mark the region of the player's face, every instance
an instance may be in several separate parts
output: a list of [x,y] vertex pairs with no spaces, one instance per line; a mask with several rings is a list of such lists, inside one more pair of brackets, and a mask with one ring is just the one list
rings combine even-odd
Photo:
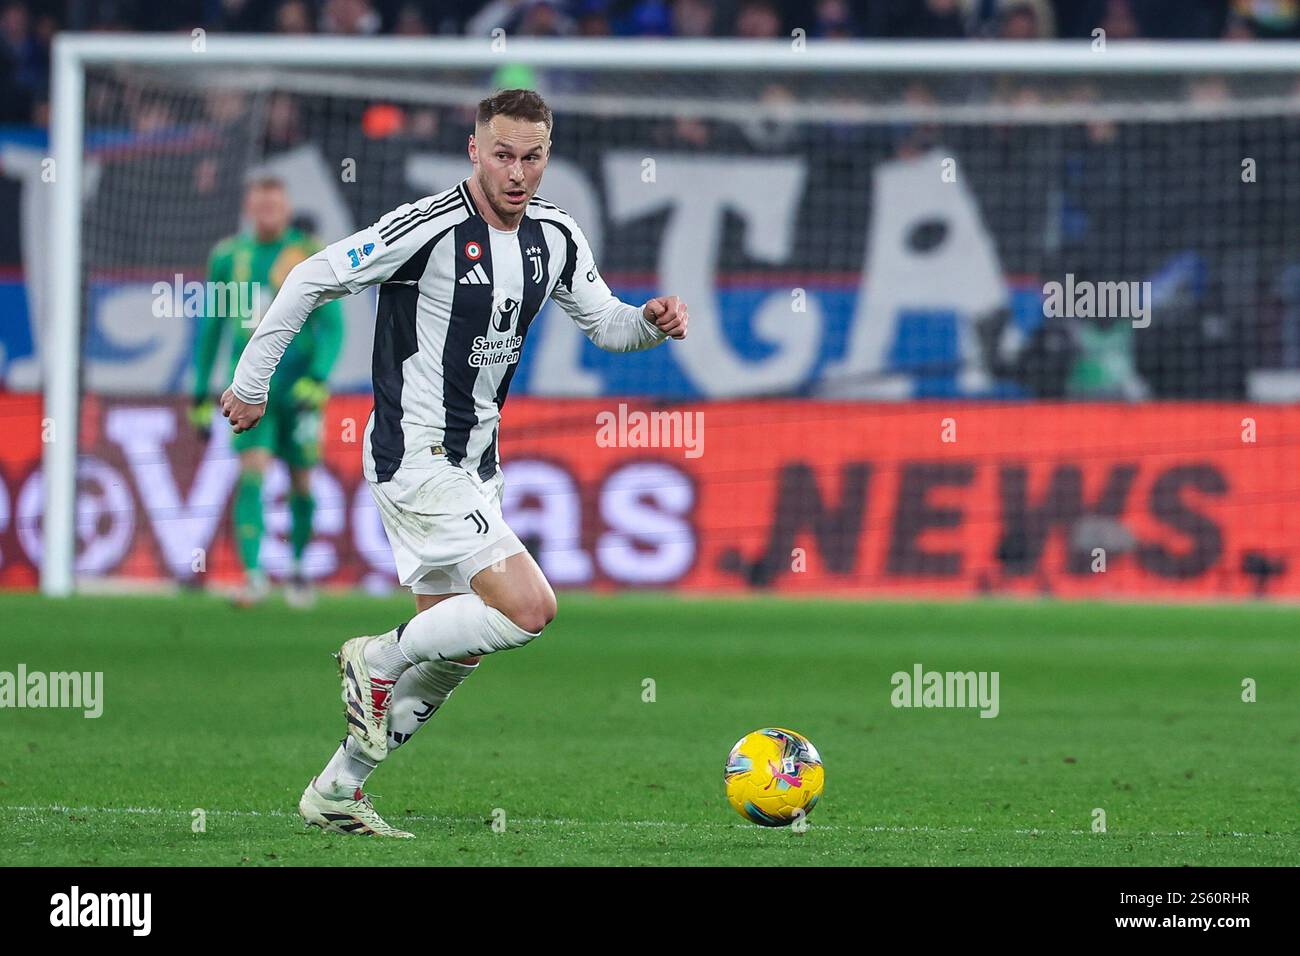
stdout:
[[470,155],[479,185],[496,214],[505,221],[517,221],[538,189],[549,154],[550,140],[546,124],[496,115],[485,126],[479,126],[470,141]]
[[283,188],[277,186],[255,185],[248,190],[245,201],[245,215],[258,236],[268,238],[277,236],[289,226],[291,211],[287,196]]

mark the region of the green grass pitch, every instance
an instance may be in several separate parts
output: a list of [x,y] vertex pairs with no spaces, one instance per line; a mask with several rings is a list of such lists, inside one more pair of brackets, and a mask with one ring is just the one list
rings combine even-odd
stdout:
[[[408,616],[409,598],[327,597],[309,614],[276,603],[240,612],[211,597],[82,597],[57,603],[32,595],[0,596],[0,670],[103,671],[104,714],[95,720],[67,710],[0,709],[0,860],[17,865],[621,864],[850,865],[1292,865],[1300,856],[1295,785],[1300,734],[1300,610],[1268,606],[1183,607],[1010,602],[900,603],[681,598],[659,594],[605,596],[565,593],[556,623],[532,646],[490,658],[427,726],[373,776],[369,788],[381,813],[419,838],[394,842],[305,831],[294,811],[299,793],[332,751],[344,728],[332,652],[346,637],[385,630]],[[723,797],[722,766],[729,748],[743,733],[765,726],[790,726],[813,739],[826,762],[827,788],[804,833],[757,828],[735,815]],[[894,709],[889,676],[920,662],[927,670],[998,671],[1001,714],[982,720],[974,710]],[[1242,679],[1257,681],[1258,702],[1242,702]],[[1106,811],[1107,832],[1092,832],[1095,807]],[[192,832],[193,809],[206,812],[205,832]],[[498,807],[506,815],[504,833],[489,826]],[[654,702],[642,700],[646,678],[654,680]]]

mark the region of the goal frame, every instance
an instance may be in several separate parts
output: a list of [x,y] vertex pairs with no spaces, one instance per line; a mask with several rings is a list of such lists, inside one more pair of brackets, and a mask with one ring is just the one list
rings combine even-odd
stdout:
[[797,30],[790,40],[673,40],[667,57],[664,41],[631,39],[580,39],[321,37],[196,34],[185,35],[61,33],[53,40],[51,146],[55,172],[49,248],[62,251],[48,264],[48,314],[38,339],[43,375],[43,467],[45,500],[40,585],[45,595],[66,596],[75,592],[76,475],[80,426],[81,232],[86,68],[107,65],[180,66],[201,57],[204,65],[231,66],[348,68],[353,67],[414,68],[432,65],[451,68],[493,68],[504,63],[610,71],[626,70],[797,73],[840,72],[947,75],[963,72],[1046,75],[1166,75],[1199,72],[1300,74],[1300,43],[1234,44],[1219,42],[1116,42],[1096,50],[1088,39],[1027,43],[1007,41],[804,41]]

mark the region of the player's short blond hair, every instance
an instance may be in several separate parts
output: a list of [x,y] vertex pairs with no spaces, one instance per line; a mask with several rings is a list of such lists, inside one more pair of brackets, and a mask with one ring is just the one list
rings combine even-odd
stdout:
[[524,89],[511,89],[499,91],[479,102],[477,110],[476,125],[485,126],[497,115],[533,122],[543,122],[549,132],[553,124],[553,114],[541,96],[535,91]]

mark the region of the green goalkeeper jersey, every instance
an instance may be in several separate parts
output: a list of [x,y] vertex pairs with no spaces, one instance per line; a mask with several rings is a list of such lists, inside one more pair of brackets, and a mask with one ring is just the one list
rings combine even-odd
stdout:
[[[209,282],[258,283],[261,308],[265,311],[294,265],[318,251],[321,247],[314,238],[297,229],[289,228],[272,242],[260,242],[255,236],[244,234],[229,237],[216,245],[209,260],[208,277]],[[336,300],[321,305],[309,317],[302,330],[287,348],[271,384],[271,396],[285,395],[300,378],[308,377],[325,383],[342,346],[343,324],[341,303]],[[232,380],[238,360],[255,329],[255,324],[233,316],[205,315],[200,317],[195,352],[194,396],[198,401],[210,397],[209,381],[225,327],[229,326],[232,333],[228,382]]]

